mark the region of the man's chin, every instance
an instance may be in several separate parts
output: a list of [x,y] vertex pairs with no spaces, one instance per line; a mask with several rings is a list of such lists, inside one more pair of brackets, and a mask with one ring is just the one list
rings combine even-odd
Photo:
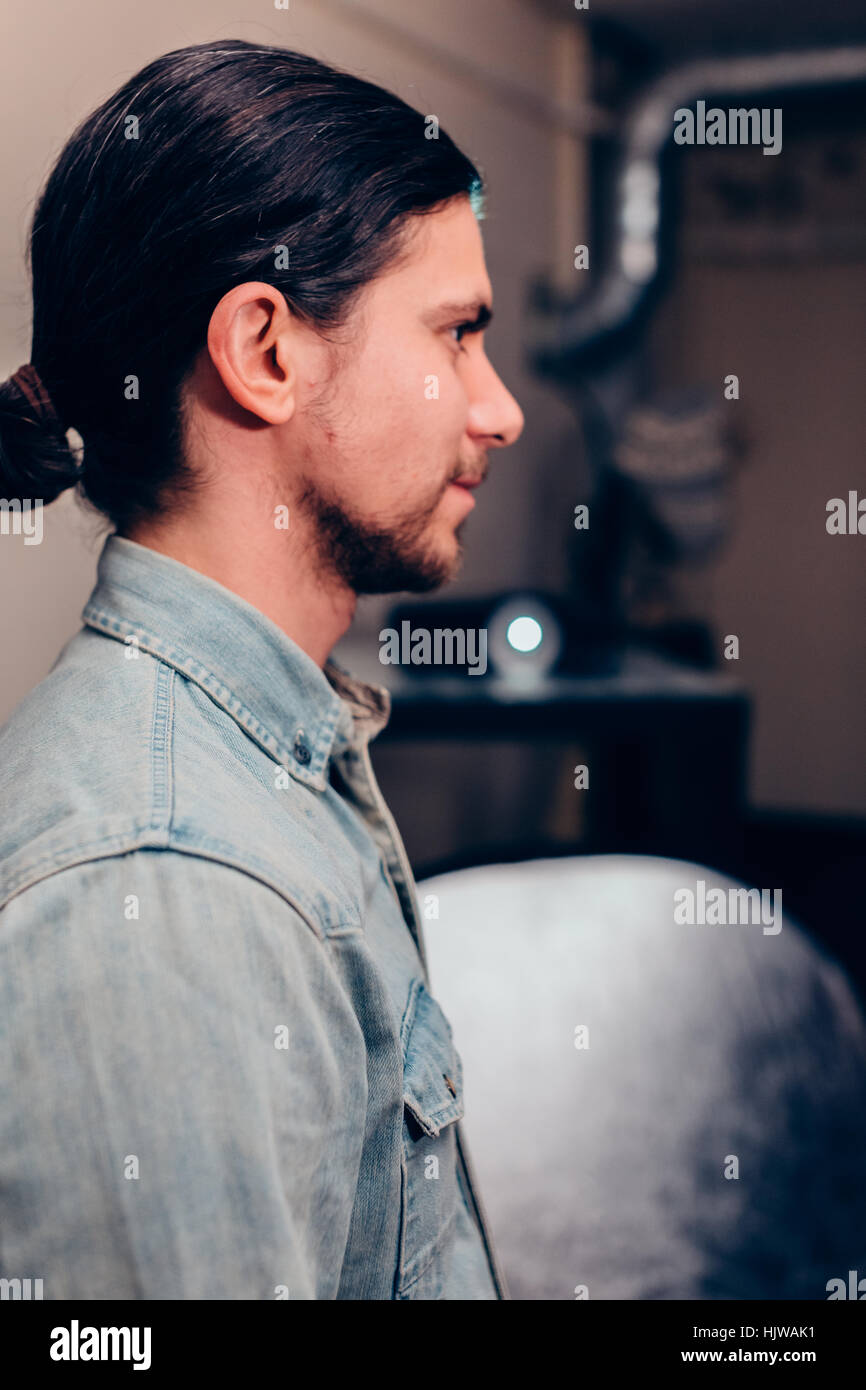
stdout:
[[451,582],[459,571],[461,563],[461,555],[451,560],[434,564],[397,566],[381,574],[358,576],[354,589],[357,595],[378,595],[401,592],[418,593],[431,592]]
[[451,546],[447,551],[443,549],[434,554],[429,552],[423,556],[394,556],[371,572],[357,574],[354,589],[358,595],[379,595],[398,592],[419,593],[431,592],[453,581],[462,566],[463,548],[456,533]]
[[401,592],[429,592],[451,581],[459,570],[463,559],[461,537],[464,522],[446,524],[430,516],[410,527],[390,531],[363,524],[352,518],[338,505],[321,497],[309,484],[302,500],[316,521],[318,552],[323,568],[336,575],[357,595],[379,595]]

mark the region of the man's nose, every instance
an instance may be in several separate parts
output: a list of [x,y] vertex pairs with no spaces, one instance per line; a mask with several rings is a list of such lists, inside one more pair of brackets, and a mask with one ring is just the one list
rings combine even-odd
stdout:
[[522,433],[525,421],[523,413],[516,399],[507,389],[490,362],[485,359],[479,365],[470,404],[468,430],[475,438],[483,436],[486,447],[505,447],[514,443]]

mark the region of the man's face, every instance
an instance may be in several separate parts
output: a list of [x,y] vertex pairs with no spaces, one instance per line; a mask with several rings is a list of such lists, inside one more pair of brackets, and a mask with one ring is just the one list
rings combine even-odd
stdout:
[[431,590],[453,577],[461,560],[460,532],[477,496],[472,490],[488,472],[487,450],[515,442],[523,429],[523,414],[485,356],[482,331],[467,331],[467,323],[483,317],[493,301],[478,224],[468,198],[460,197],[439,212],[411,219],[407,257],[363,290],[348,325],[347,345],[338,350],[339,365],[325,391],[305,413],[301,444],[297,502],[313,523],[322,563],[359,594]]

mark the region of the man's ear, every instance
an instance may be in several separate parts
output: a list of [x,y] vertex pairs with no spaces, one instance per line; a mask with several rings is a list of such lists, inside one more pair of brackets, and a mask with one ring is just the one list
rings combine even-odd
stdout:
[[300,322],[292,315],[281,291],[264,282],[247,282],[225,293],[213,311],[208,327],[207,348],[215,368],[229,394],[243,408],[269,424],[284,424],[295,411],[298,374],[297,354],[302,350]]

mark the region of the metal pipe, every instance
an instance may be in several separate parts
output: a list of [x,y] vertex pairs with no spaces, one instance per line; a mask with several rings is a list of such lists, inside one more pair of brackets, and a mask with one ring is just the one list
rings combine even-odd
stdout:
[[537,314],[531,329],[530,357],[536,370],[547,376],[568,377],[590,349],[597,352],[605,339],[628,326],[642,308],[659,273],[662,197],[661,154],[673,135],[674,111],[696,99],[833,86],[866,80],[866,46],[694,62],[666,72],[643,93],[627,118],[623,131],[623,148],[617,183],[617,207],[613,255],[598,285],[574,303]]

